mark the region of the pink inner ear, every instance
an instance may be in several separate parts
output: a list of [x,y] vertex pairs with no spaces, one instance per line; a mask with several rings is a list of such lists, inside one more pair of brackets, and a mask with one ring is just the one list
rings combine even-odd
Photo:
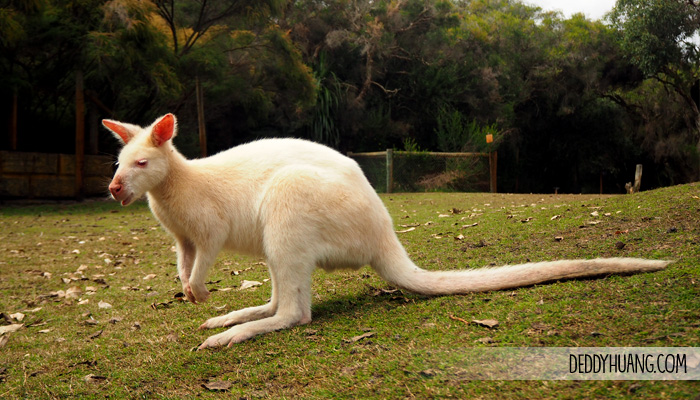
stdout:
[[167,114],[159,120],[155,125],[152,131],[152,135],[154,142],[156,146],[160,146],[167,141],[171,139],[174,133],[175,120],[173,114]]
[[120,124],[113,121],[107,120],[102,120],[103,125],[115,133],[122,139],[125,144],[128,143],[132,136],[130,132]]

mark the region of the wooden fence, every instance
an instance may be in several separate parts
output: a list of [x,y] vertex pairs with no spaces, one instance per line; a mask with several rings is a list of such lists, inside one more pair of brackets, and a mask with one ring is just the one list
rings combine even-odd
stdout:
[[83,196],[93,196],[108,195],[107,187],[113,173],[113,156],[88,155],[84,155],[84,174],[76,174],[76,155],[23,152],[0,151],[0,198],[79,198]]
[[456,159],[477,158],[488,158],[489,189],[491,193],[497,193],[497,152],[485,153],[460,153],[438,152],[419,152],[397,151],[390,148],[385,151],[356,153],[352,152],[348,152],[348,157],[355,159],[366,158],[385,159],[386,181],[386,193],[392,193],[395,188],[395,179],[394,162],[395,156],[425,156],[446,159],[452,158]]

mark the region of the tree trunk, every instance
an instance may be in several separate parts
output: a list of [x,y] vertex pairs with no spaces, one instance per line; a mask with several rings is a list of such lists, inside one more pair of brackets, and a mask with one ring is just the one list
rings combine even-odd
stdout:
[[195,80],[196,88],[197,112],[198,116],[199,139],[200,145],[200,154],[203,159],[207,156],[207,141],[205,123],[204,113],[203,96],[203,92],[200,81],[198,77],[196,77],[196,82]]
[[10,150],[16,151],[18,146],[17,142],[18,134],[18,98],[17,89],[13,90],[12,108],[11,115],[10,138]]
[[85,141],[85,112],[83,71],[76,71],[75,113],[76,131],[75,150],[75,198],[82,199],[84,192],[84,186],[83,181],[84,175]]

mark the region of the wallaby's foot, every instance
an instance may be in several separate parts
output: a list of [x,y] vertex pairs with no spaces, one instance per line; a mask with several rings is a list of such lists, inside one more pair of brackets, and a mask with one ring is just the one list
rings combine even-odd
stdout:
[[230,347],[234,344],[239,343],[251,338],[256,335],[252,332],[248,332],[244,329],[240,328],[244,325],[239,325],[221,333],[208,337],[197,349],[201,350],[209,348],[216,348],[226,346]]
[[226,346],[230,347],[235,344],[242,342],[258,335],[292,327],[298,325],[303,325],[311,322],[310,311],[308,315],[298,316],[291,316],[277,315],[259,320],[245,323],[238,325],[218,334],[209,337],[199,346],[198,350]]
[[273,301],[264,305],[247,308],[231,312],[227,314],[216,317],[210,318],[199,327],[200,330],[224,327],[228,327],[239,324],[271,317],[276,313],[276,305]]

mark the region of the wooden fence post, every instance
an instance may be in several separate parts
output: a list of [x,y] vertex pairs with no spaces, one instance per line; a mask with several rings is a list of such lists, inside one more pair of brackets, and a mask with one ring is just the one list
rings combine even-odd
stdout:
[[497,193],[497,151],[489,152],[490,181],[490,193]]
[[640,191],[641,187],[641,183],[643,166],[642,164],[637,164],[636,167],[635,175],[635,179],[634,183],[633,190],[634,193],[638,193]]
[[386,193],[392,193],[393,191],[394,180],[393,179],[393,149],[387,149],[386,152]]

